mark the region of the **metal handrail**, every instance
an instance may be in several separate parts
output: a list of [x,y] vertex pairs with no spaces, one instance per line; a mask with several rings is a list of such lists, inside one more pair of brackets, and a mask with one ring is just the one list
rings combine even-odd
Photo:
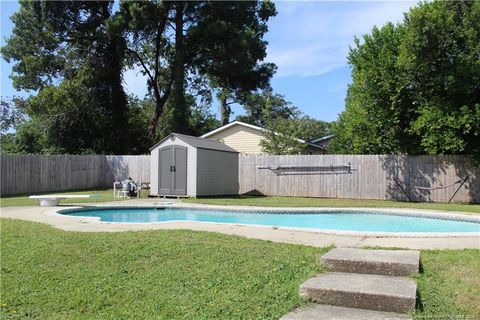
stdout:
[[285,170],[306,169],[310,170],[312,169],[316,169],[319,171],[332,171],[345,170],[349,172],[347,173],[351,173],[352,169],[352,166],[350,162],[348,165],[334,165],[332,164],[327,166],[311,165],[291,165],[287,166],[283,165],[277,166],[257,166],[257,169],[267,169],[275,171],[276,170]]

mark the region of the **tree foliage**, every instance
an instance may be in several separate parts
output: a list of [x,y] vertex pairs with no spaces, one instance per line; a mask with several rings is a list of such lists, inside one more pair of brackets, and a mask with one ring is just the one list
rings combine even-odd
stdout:
[[263,151],[268,154],[285,155],[303,154],[308,146],[306,143],[312,140],[326,135],[330,133],[329,123],[319,120],[314,119],[308,116],[304,115],[291,118],[270,118],[267,122],[265,128],[266,128],[265,139],[260,142]]
[[[262,39],[267,31],[267,20],[276,14],[274,3],[266,1],[225,2],[205,1],[121,1],[118,11],[113,10],[114,1],[21,1],[19,11],[12,16],[14,28],[1,51],[5,60],[14,62],[12,77],[15,89],[34,92],[25,110],[29,120],[17,129],[16,141],[30,142],[33,149],[24,147],[24,152],[102,153],[144,153],[152,143],[167,130],[191,134],[195,134],[217,124],[205,107],[211,100],[212,92],[222,90],[237,98],[259,88],[266,87],[275,69],[273,64],[262,62],[266,55],[266,42]],[[124,70],[139,66],[148,79],[149,102],[136,104],[135,99],[129,101],[124,91],[122,77]],[[141,117],[148,117],[146,122]]]
[[24,111],[25,107],[25,100],[21,98],[17,97],[12,98],[7,100],[6,98],[0,97],[0,134],[4,134],[10,131],[14,130],[24,122],[26,121],[26,116]]
[[274,93],[270,90],[260,93],[255,93],[248,96],[245,100],[244,108],[247,114],[237,117],[237,120],[265,128],[265,138],[261,142],[261,146],[263,151],[268,154],[299,154],[303,152],[307,146],[303,141],[309,141],[326,135],[330,132],[329,123],[323,121],[317,120],[303,114],[298,108],[288,101],[282,95]]
[[266,86],[275,69],[271,63],[258,63],[266,57],[266,42],[262,39],[268,29],[266,23],[270,17],[277,13],[272,2],[241,1],[218,2],[214,1],[176,2],[136,2],[124,1],[117,19],[124,26],[125,38],[129,39],[127,49],[131,56],[131,63],[140,65],[143,71],[148,77],[148,86],[155,101],[155,110],[150,120],[149,131],[152,136],[168,99],[172,99],[172,108],[170,114],[173,120],[173,130],[182,133],[191,133],[188,124],[188,113],[186,92],[207,99],[211,97],[211,90],[219,88],[227,93],[222,108],[224,114],[228,112],[226,99],[233,93],[249,91]]
[[363,41],[356,39],[348,57],[352,70],[353,83],[349,86],[346,102],[346,110],[340,116],[334,129],[337,135],[330,148],[339,153],[387,153],[434,154],[455,153],[480,154],[480,45],[480,1],[463,1],[449,2],[434,1],[430,3],[421,3],[406,14],[403,22],[397,25],[387,24],[381,28],[374,28],[371,34],[363,35]]
[[1,96],[0,101],[0,152],[3,154],[22,153],[19,149],[20,145],[17,140],[17,135],[13,133],[26,122],[27,118],[24,110],[25,108],[25,100],[18,97],[7,99]]
[[126,128],[128,121],[127,99],[123,89],[121,73],[123,68],[125,40],[109,29],[108,22],[112,15],[113,1],[71,1],[65,2],[43,1],[22,1],[18,12],[13,15],[14,26],[11,37],[7,39],[6,44],[2,49],[2,55],[8,62],[14,61],[12,78],[14,87],[19,90],[35,91],[39,93],[28,101],[29,106],[25,110],[32,122],[19,131],[19,135],[26,131],[37,137],[39,145],[46,144],[44,152],[90,153],[123,153],[128,152],[128,132],[117,128]]
[[243,103],[243,107],[245,111],[244,115],[237,116],[237,120],[261,127],[264,127],[269,120],[278,118],[287,119],[298,117],[300,115],[300,111],[290,102],[286,100],[284,96],[276,93],[270,90],[265,90],[267,91],[254,93],[246,96]]

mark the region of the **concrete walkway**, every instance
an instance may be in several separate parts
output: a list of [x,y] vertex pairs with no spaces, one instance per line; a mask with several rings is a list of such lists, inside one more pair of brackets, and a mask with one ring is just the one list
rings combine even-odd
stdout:
[[[1,208],[1,217],[45,223],[66,231],[93,232],[107,232],[176,229],[187,229],[201,231],[217,232],[230,235],[237,235],[257,239],[286,243],[300,244],[321,247],[332,245],[339,247],[363,247],[368,246],[391,247],[414,249],[456,249],[471,248],[480,249],[480,237],[469,236],[465,237],[380,237],[364,235],[345,235],[303,230],[296,230],[284,228],[275,228],[264,226],[255,226],[197,222],[188,222],[136,223],[114,223],[102,222],[94,218],[63,216],[53,212],[59,209],[73,208],[73,205],[63,205],[58,207],[11,207]],[[136,199],[132,200],[104,203],[81,204],[77,206],[87,207],[100,206],[152,206],[161,200],[155,199]],[[226,208],[218,206],[210,206],[190,203],[183,206],[202,208]],[[175,200],[173,206],[182,206],[180,202]],[[242,209],[242,207],[229,207],[231,209]],[[164,200],[170,202],[173,200]]]

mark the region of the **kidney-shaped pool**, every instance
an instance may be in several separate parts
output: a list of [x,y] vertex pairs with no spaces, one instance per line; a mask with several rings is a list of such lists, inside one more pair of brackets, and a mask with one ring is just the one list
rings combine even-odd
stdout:
[[214,209],[172,208],[127,208],[123,207],[111,208],[98,208],[92,209],[74,209],[60,210],[60,214],[79,217],[97,217],[106,222],[139,223],[186,221],[255,225],[309,229],[366,232],[421,233],[480,233],[480,221],[466,219],[460,220],[452,215],[452,218],[438,218],[431,215],[412,214],[386,211],[370,210],[347,210],[291,211],[241,211]]

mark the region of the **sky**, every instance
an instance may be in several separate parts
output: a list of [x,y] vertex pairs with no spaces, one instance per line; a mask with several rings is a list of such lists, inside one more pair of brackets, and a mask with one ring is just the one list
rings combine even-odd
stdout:
[[[360,1],[275,1],[278,15],[269,21],[269,31],[264,39],[268,41],[266,61],[275,63],[279,69],[270,82],[274,92],[283,95],[304,113],[312,117],[326,121],[334,121],[345,106],[344,101],[348,85],[351,81],[351,70],[347,63],[347,55],[354,38],[370,32],[374,25],[381,26],[389,21],[398,22],[402,20],[404,12],[415,5],[416,1]],[[0,29],[1,47],[5,42],[5,38],[10,36],[13,25],[9,18],[19,7],[18,2],[0,0],[1,20]],[[135,70],[127,70],[124,75],[124,86],[127,92],[143,97],[147,91],[145,78]],[[28,93],[18,92],[13,88],[9,77],[12,66],[1,59],[1,80],[0,95],[10,97],[14,95],[28,96]],[[243,113],[241,106],[233,106],[234,117]],[[218,113],[215,106],[213,112]]]

